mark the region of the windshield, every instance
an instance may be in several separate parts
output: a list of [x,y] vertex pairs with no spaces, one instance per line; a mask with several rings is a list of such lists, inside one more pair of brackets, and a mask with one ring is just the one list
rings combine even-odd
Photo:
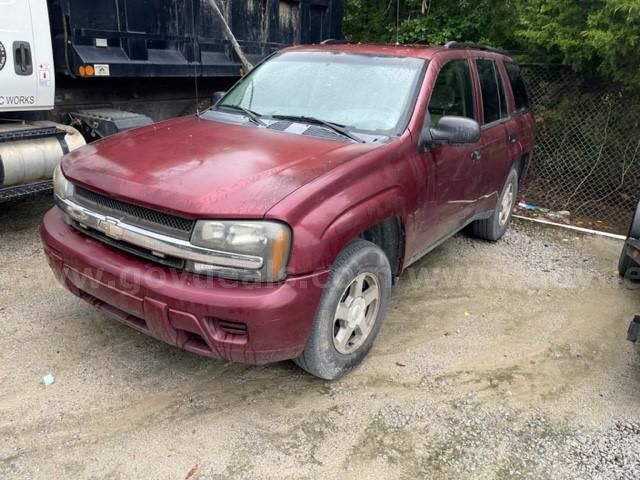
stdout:
[[293,51],[278,55],[255,69],[243,79],[223,98],[217,107],[242,107],[262,117],[278,116],[309,117],[345,126],[351,129],[392,134],[400,133],[406,125],[425,61],[419,58],[369,55],[326,51]]

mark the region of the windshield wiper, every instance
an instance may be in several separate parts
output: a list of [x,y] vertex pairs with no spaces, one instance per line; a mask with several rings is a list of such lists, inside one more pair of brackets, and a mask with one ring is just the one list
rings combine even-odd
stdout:
[[361,143],[366,143],[366,142],[352,133],[343,125],[319,119],[314,117],[291,115],[280,115],[276,114],[270,116],[275,119],[297,121],[319,125],[323,126],[356,142]]
[[218,108],[224,108],[238,111],[243,113],[254,123],[258,125],[266,127],[268,125],[262,121],[259,114],[251,110],[246,108],[239,105],[219,105]]

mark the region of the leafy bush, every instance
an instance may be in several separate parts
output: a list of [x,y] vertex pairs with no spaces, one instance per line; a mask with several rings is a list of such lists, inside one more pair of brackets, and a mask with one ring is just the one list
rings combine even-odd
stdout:
[[511,50],[523,61],[565,64],[580,72],[597,72],[607,78],[640,89],[640,0],[476,0],[461,0],[457,2],[442,0],[347,0],[344,27],[346,38],[357,41],[365,41],[440,44],[450,39],[491,44]]

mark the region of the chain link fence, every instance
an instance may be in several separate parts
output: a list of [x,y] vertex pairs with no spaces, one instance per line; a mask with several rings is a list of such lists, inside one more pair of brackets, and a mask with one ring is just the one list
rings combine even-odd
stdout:
[[554,212],[570,212],[559,215],[575,224],[622,233],[626,232],[631,216],[640,197],[640,94],[626,92],[620,88],[597,79],[579,75],[566,68],[537,65],[524,65],[524,70],[537,120],[537,143],[526,183],[522,190],[521,201],[528,205],[524,210],[544,212],[548,209]]

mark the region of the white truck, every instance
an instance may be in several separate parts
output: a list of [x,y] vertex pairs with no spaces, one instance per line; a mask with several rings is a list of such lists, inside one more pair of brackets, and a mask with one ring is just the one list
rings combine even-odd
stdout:
[[[339,38],[341,33],[342,0],[213,0],[114,0],[0,0],[0,203],[50,189],[52,172],[63,155],[93,140],[130,128],[194,111],[199,103],[207,107],[215,90],[226,90],[241,74],[241,60],[236,52],[239,45],[250,62],[255,63],[282,47],[295,43],[315,43],[330,38]],[[225,22],[234,35],[233,43],[225,36]]]
[[62,155],[85,144],[83,136],[73,127],[45,120],[35,120],[38,116],[29,113],[54,110],[55,102],[55,83],[54,64],[47,6],[45,1],[0,0],[0,110],[2,114],[17,113],[22,115],[6,115],[10,118],[0,120],[0,200],[9,199],[47,189],[53,171]]

